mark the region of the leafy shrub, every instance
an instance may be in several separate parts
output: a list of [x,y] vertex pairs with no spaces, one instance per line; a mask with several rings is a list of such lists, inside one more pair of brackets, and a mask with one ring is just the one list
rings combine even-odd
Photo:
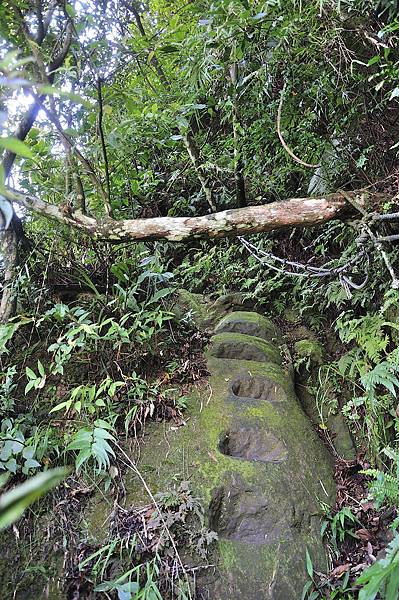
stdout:
[[367,568],[357,580],[355,584],[362,586],[359,592],[359,600],[375,600],[379,594],[385,600],[397,600],[399,587],[399,534],[396,534],[392,541],[387,545],[385,557],[376,561],[374,564]]

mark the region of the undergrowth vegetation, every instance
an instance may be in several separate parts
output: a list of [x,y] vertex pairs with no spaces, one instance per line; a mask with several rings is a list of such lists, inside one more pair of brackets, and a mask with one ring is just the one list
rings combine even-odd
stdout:
[[[201,366],[192,374],[189,363],[201,347],[201,339],[188,319],[179,321],[162,300],[173,294],[172,274],[160,268],[156,256],[148,256],[148,252],[138,250],[137,257],[113,262],[110,275],[115,277],[108,294],[101,294],[87,275],[83,282],[89,282],[89,291],[68,304],[51,297],[44,281],[37,296],[31,293],[26,304],[20,305],[21,315],[1,327],[2,345],[1,350],[4,367],[1,394],[3,410],[1,468],[14,473],[21,470],[28,475],[44,464],[67,460],[67,453],[75,453],[77,470],[87,463],[101,471],[109,466],[114,454],[110,443],[117,428],[127,436],[144,424],[147,418],[178,417],[186,404],[181,383],[201,375]],[[25,276],[24,286],[29,286]],[[9,365],[11,355],[13,364]]]
[[[196,567],[188,567],[180,549],[200,558],[203,571],[210,568],[215,533],[207,529],[204,509],[186,481],[175,481],[171,488],[154,497],[148,489],[148,506],[122,509],[123,473],[135,467],[124,450],[138,443],[148,421],[174,420],[174,427],[184,426],[190,390],[207,375],[202,351],[207,337],[198,331],[191,313],[176,309],[179,288],[206,295],[210,302],[235,292],[243,304],[272,317],[288,335],[297,324],[307,326],[326,352],[311,380],[320,413],[319,434],[326,436],[325,416],[338,411],[349,427],[358,449],[356,460],[336,458],[337,506],[324,511],[321,532],[330,548],[331,568],[326,574],[315,572],[310,553],[302,549],[309,579],[303,591],[303,600],[397,599],[399,584],[399,293],[397,240],[399,119],[398,1],[270,0],[171,1],[127,2],[6,0],[0,4],[0,116],[3,162],[0,172],[0,210],[4,224],[2,247],[3,295],[0,312],[0,484],[6,490],[4,507],[0,501],[0,526],[10,525],[38,495],[35,480],[47,491],[69,473],[52,469],[72,465],[73,471],[63,484],[15,525],[15,537],[24,539],[38,526],[47,527],[47,540],[60,533],[67,575],[64,585],[71,598],[107,597],[122,600],[195,600]],[[251,235],[252,253],[243,239],[202,240],[194,233],[187,242],[161,240],[116,244],[119,231],[134,219],[154,218],[155,229],[164,217],[196,216],[211,211],[279,202],[291,197],[324,196],[341,189],[362,191],[345,220],[334,220],[319,227]],[[104,542],[80,540],[81,514],[95,491],[110,499],[112,519]],[[31,543],[27,570],[10,577],[14,596],[27,576],[42,578],[48,587],[52,577],[34,556],[47,551]],[[33,486],[23,504],[12,486],[32,477]],[[15,122],[26,123],[27,98],[33,101],[27,132],[13,131]],[[16,201],[15,186],[24,193],[23,209],[16,213],[10,201]],[[311,357],[293,358],[297,370],[310,370]],[[115,230],[94,233],[94,224],[106,227],[113,217]],[[52,530],[45,517],[51,510],[58,519]],[[367,204],[367,193],[373,193],[374,204]],[[146,490],[145,477],[136,473]]]

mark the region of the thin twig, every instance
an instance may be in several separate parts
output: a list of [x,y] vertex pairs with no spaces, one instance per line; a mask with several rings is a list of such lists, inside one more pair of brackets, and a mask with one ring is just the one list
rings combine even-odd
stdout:
[[48,118],[54,125],[64,141],[65,141],[81,163],[85,169],[94,186],[96,187],[100,194],[105,208],[108,203],[108,199],[100,181],[96,174],[94,169],[89,160],[85,158],[79,150],[73,143],[68,135],[64,131],[57,115],[48,109],[37,95],[33,95],[39,106],[45,113]]
[[285,141],[282,134],[281,129],[281,119],[283,103],[284,96],[286,85],[284,85],[281,95],[279,104],[278,108],[277,119],[277,133],[281,143],[283,147],[293,160],[299,164],[305,167],[315,169],[320,167],[320,163],[318,164],[310,164],[305,162],[295,155],[293,151],[289,147]]
[[112,218],[112,211],[110,202],[111,200],[111,191],[110,184],[109,165],[108,158],[103,127],[103,107],[102,86],[102,82],[101,78],[98,78],[97,82],[98,102],[99,106],[98,121],[98,127],[100,136],[102,153],[104,162],[107,194],[108,198],[106,203],[105,201],[105,210],[108,216]]
[[115,445],[122,454],[127,462],[127,466],[137,475],[154,505],[158,513],[167,533],[174,551],[177,559],[184,575],[185,575],[188,587],[188,591],[189,599],[193,600],[192,598],[187,572],[184,566],[179,553],[174,539],[168,527],[164,517],[161,510],[146,481],[137,467],[120,445],[115,441]]

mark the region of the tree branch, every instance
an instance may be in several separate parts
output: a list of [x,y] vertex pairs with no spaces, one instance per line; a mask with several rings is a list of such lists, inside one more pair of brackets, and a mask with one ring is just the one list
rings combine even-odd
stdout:
[[64,131],[57,114],[54,112],[49,110],[41,101],[39,97],[35,96],[36,101],[41,109],[44,111],[49,120],[56,128],[63,141],[69,149],[82,165],[94,186],[98,191],[102,199],[107,215],[110,214],[109,200],[106,193],[103,188],[101,182],[95,172],[94,168],[89,160],[85,158],[79,150],[73,143],[68,135]]
[[[80,230],[91,237],[112,242],[123,242],[135,240],[148,240],[165,239],[176,242],[194,238],[205,237],[210,239],[249,234],[296,227],[309,227],[350,214],[354,213],[353,207],[340,192],[317,198],[297,198],[265,205],[234,209],[197,217],[164,217],[145,219],[116,220],[107,217],[100,220],[87,216],[80,211],[70,212],[63,210],[63,207],[47,203],[40,199],[9,188],[5,194],[7,198],[43,216]],[[369,194],[368,198],[375,203],[387,198],[380,194]],[[347,197],[354,199],[364,192],[346,192]]]
[[277,133],[280,141],[282,145],[285,150],[294,161],[301,165],[305,167],[314,169],[318,168],[321,164],[310,164],[305,162],[295,155],[295,154],[290,148],[284,139],[281,130],[281,120],[283,104],[284,95],[286,86],[284,85],[281,95],[277,115]]
[[[39,97],[39,104],[36,100],[30,107],[22,118],[13,136],[22,141],[25,140],[35,121],[40,109],[40,103],[44,101],[45,95]],[[72,23],[69,21],[67,28],[64,42],[60,51],[50,64],[48,68],[49,73],[48,77],[50,85],[54,82],[55,70],[60,67],[64,60],[69,49],[72,39]],[[5,179],[9,176],[16,157],[15,153],[11,151],[6,151],[3,160],[3,166],[5,174]],[[44,26],[47,32],[48,27],[47,21]]]
[[98,121],[98,126],[101,144],[102,153],[104,162],[107,196],[107,202],[105,202],[105,209],[108,216],[112,216],[112,211],[110,202],[111,200],[111,191],[109,169],[109,165],[107,152],[105,139],[103,127],[103,107],[102,86],[102,82],[100,77],[97,82],[98,102],[99,106]]

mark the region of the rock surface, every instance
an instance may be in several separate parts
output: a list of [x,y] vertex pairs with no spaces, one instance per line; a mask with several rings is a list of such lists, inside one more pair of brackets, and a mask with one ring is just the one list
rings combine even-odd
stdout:
[[[207,508],[207,525],[219,534],[214,556],[210,560],[216,568],[197,572],[198,600],[299,600],[306,579],[305,552],[307,547],[317,568],[322,571],[326,566],[326,558],[320,536],[320,504],[333,504],[335,495],[332,458],[316,433],[295,395],[292,366],[280,332],[267,318],[238,310],[223,318],[213,315],[211,321],[203,314],[204,322],[216,329],[206,356],[211,378],[192,393],[185,426],[178,427],[172,422],[148,424],[140,443],[130,452],[152,492],[165,491],[174,479],[186,479]],[[62,543],[56,553],[43,559],[47,583],[36,575],[16,592],[15,598],[29,600],[44,597],[60,600],[66,598],[63,587]],[[105,542],[112,505],[103,494],[96,494],[82,518],[87,530],[83,535],[97,544]],[[25,569],[29,559],[21,554],[15,543],[4,548],[0,560],[0,581],[7,573],[7,582],[3,580],[2,591],[10,590],[10,564],[18,564],[18,569]],[[125,507],[145,505],[150,501],[139,479],[129,470],[124,482],[127,494]],[[196,563],[189,551],[182,549],[189,563]],[[10,532],[3,542],[13,537]]]
[[348,398],[343,397],[344,391],[337,397],[334,391],[334,385],[330,386],[328,382],[329,376],[326,374],[319,376],[324,372],[319,370],[323,362],[323,348],[312,332],[303,326],[291,331],[291,335],[300,337],[294,342],[294,360],[297,364],[297,375],[296,380],[298,397],[305,412],[315,426],[323,427],[326,440],[333,454],[345,460],[353,460],[356,456],[356,448],[348,426],[344,419],[341,410]]
[[[212,600],[299,600],[306,579],[305,550],[308,549],[317,568],[322,569],[326,567],[326,557],[320,537],[320,503],[333,504],[335,494],[331,456],[317,435],[299,403],[294,391],[291,365],[281,341],[281,334],[270,321],[255,313],[233,312],[219,323],[210,342],[207,358],[210,375],[208,398],[193,397],[186,426],[176,429],[169,425],[161,432],[152,427],[140,450],[139,466],[153,492],[160,490],[170,478],[172,469],[178,475],[189,479],[191,485],[208,506],[208,525],[218,533],[215,573],[198,578],[202,598]],[[137,481],[133,477],[126,487],[130,490],[129,503],[147,502]]]

